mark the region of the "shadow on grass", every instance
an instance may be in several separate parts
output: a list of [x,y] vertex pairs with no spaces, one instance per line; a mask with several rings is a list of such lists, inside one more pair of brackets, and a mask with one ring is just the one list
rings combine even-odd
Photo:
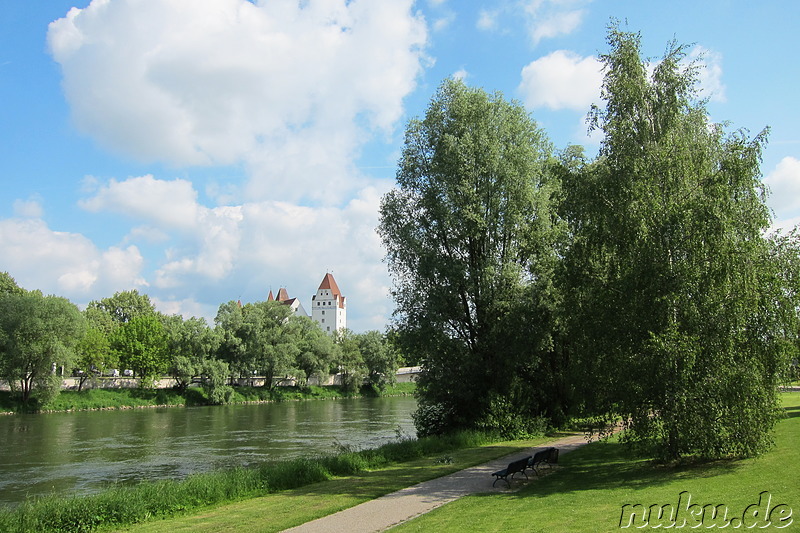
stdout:
[[[677,479],[694,479],[735,472],[744,466],[741,461],[727,460],[696,464],[673,466],[659,465],[650,460],[634,456],[626,445],[616,442],[597,442],[582,447],[560,458],[560,468],[552,474],[548,473],[534,483],[526,484],[518,491],[509,495],[515,498],[541,498],[556,494],[566,494],[589,490],[604,490],[621,488],[636,489],[672,483]],[[482,493],[477,497],[495,497],[495,493]]]
[[453,462],[448,464],[437,463],[435,458],[419,459],[378,470],[364,472],[351,476],[337,478],[294,489],[293,493],[297,495],[345,495],[364,500],[370,500],[418,483],[444,476],[489,460],[519,451],[519,446],[508,446],[496,445],[472,449],[460,450],[444,453]]
[[789,407],[785,407],[784,409],[787,418],[792,418],[800,416],[800,406],[791,406]]

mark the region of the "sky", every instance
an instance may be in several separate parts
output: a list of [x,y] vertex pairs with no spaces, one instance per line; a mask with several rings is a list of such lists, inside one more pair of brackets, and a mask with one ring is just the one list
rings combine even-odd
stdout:
[[131,288],[148,295],[160,312],[213,319],[220,304],[230,301],[256,302],[283,287],[309,310],[312,297],[327,271],[332,273],[347,301],[348,327],[357,332],[386,329],[394,309],[384,251],[376,231],[381,196],[392,188],[407,121],[422,117],[440,82],[451,76],[521,103],[545,131],[556,149],[579,143],[595,154],[600,140],[587,132],[585,117],[592,103],[600,104],[601,69],[598,56],[607,52],[606,31],[613,18],[627,31],[641,32],[643,55],[657,62],[672,40],[688,45],[689,57],[703,64],[698,87],[713,121],[754,134],[771,128],[761,167],[777,229],[800,223],[800,61],[800,3],[795,0],[679,0],[668,2],[629,0],[145,0],[3,0],[0,11],[0,269],[9,272],[22,287],[68,298],[82,308],[89,302]]

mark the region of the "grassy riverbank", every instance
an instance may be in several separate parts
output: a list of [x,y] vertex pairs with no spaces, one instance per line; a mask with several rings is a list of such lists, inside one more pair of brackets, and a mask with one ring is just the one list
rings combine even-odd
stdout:
[[[81,391],[65,390],[60,392],[57,397],[37,410],[45,412],[137,408],[164,406],[190,406],[207,405],[208,401],[200,388],[191,387],[181,394],[172,389],[150,389],[130,388],[108,389],[89,389]],[[414,394],[415,383],[398,383],[381,391],[366,386],[359,391],[348,391],[338,386],[312,386],[307,388],[291,387],[276,387],[271,390],[260,387],[235,387],[231,404],[341,398],[371,396],[397,396]],[[0,391],[0,410],[8,413],[25,412],[25,406],[16,401],[9,391]]]
[[[768,527],[770,519],[774,528],[790,526],[784,530],[797,530],[800,517],[800,392],[782,393],[787,416],[776,428],[774,447],[761,457],[743,460],[681,465],[676,467],[655,466],[649,461],[631,456],[623,445],[615,442],[588,445],[564,456],[558,471],[513,493],[498,493],[469,496],[430,512],[393,530],[398,532],[417,531],[528,531],[569,532],[587,530],[602,532],[619,530],[621,525],[630,524],[629,528],[681,528],[683,517],[687,520],[684,529],[724,527],[726,523],[737,529]],[[685,511],[689,496],[697,511],[705,505],[721,506],[719,517],[712,518],[708,507],[702,524]],[[662,521],[657,518],[658,510],[669,504],[684,511],[672,527],[669,517],[671,507],[665,507],[666,515]],[[639,517],[622,511],[625,504],[644,506]],[[648,522],[642,515],[651,505],[657,505]],[[747,516],[741,521],[747,509],[761,514]]]
[[[182,481],[166,481],[112,488],[100,494],[84,497],[53,496],[30,501],[12,510],[0,510],[0,531],[9,533],[86,531],[131,525],[155,518],[201,512],[205,531],[218,531],[231,524],[243,525],[242,519],[269,523],[269,528],[274,531],[339,510],[421,481],[437,477],[515,451],[531,441],[490,445],[486,436],[475,433],[462,433],[444,438],[402,439],[374,450],[344,451],[340,454],[265,464],[254,468],[245,468],[194,475]],[[175,531],[176,525],[166,525],[172,521],[159,521],[152,524],[164,531]],[[183,517],[192,524],[187,530],[200,531],[196,514]],[[240,510],[231,512],[237,508],[251,508],[249,519]]]
[[[692,495],[692,503],[722,505],[728,509],[728,519],[741,516],[748,506],[759,503],[761,491],[769,491],[772,509],[786,503],[795,513],[800,512],[800,450],[796,445],[800,437],[800,392],[782,394],[787,417],[777,425],[774,448],[759,458],[675,466],[654,465],[651,461],[631,456],[627,448],[617,442],[590,444],[562,457],[558,469],[516,492],[494,492],[462,498],[393,529],[399,531],[539,531],[543,532],[614,531],[619,529],[623,504],[677,506],[681,491]],[[460,450],[449,455],[455,459],[451,465],[436,464],[436,454],[347,478],[332,480],[227,505],[214,506],[200,513],[136,525],[120,530],[135,533],[156,533],[246,531],[252,533],[273,532],[306,522],[428,478],[435,477],[515,451],[524,445],[535,445],[541,441],[508,443]],[[721,518],[715,522],[709,516],[705,526],[722,526]],[[669,526],[653,517],[649,526]],[[642,525],[642,520],[637,518],[631,528]]]

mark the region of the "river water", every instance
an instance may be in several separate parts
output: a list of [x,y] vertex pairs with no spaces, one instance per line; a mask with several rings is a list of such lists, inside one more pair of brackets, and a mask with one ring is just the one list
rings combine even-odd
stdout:
[[335,452],[338,444],[359,448],[371,448],[396,439],[398,433],[413,436],[415,432],[411,415],[417,404],[412,397],[308,401],[230,406],[144,409],[0,416],[0,505],[13,505],[27,498],[53,492],[61,494],[90,494],[116,483],[131,483],[145,480],[182,478],[192,473],[301,456]]

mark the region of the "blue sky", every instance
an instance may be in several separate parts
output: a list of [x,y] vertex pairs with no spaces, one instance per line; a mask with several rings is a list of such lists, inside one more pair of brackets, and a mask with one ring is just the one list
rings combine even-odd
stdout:
[[348,301],[348,326],[357,331],[384,329],[391,315],[390,282],[376,229],[380,196],[392,187],[406,121],[422,114],[441,80],[451,75],[523,103],[558,148],[581,143],[593,154],[599,140],[587,136],[584,117],[592,102],[599,102],[598,54],[606,52],[605,33],[612,16],[642,34],[644,55],[658,59],[672,38],[687,45],[705,64],[700,85],[712,119],[757,133],[769,125],[771,133],[762,168],[778,228],[800,222],[800,105],[797,101],[800,2],[725,0],[654,2],[615,0],[502,0],[489,2],[445,0],[294,0],[46,0],[6,0],[0,18],[0,271],[8,271],[22,287],[64,296],[81,306],[120,290],[135,289],[148,294],[162,312],[213,318],[219,305],[229,300],[256,301],[283,286],[310,309],[310,299],[326,272],[332,272]]

